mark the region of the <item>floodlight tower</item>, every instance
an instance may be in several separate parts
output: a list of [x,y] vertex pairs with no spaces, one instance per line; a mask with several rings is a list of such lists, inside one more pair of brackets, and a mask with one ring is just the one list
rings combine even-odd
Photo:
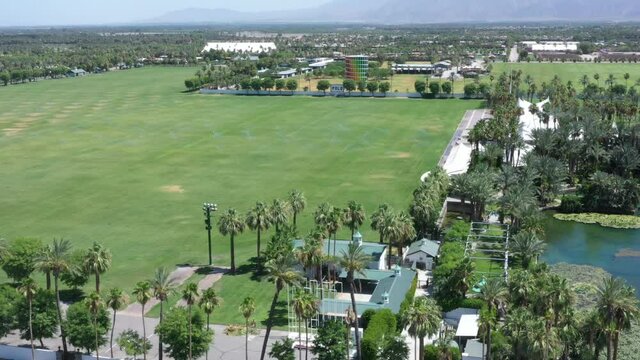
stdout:
[[208,238],[208,246],[209,262],[209,266],[213,265],[212,264],[212,252],[211,235],[212,225],[211,220],[212,212],[217,211],[217,204],[213,203],[203,203],[203,210],[205,218],[205,229],[207,230]]

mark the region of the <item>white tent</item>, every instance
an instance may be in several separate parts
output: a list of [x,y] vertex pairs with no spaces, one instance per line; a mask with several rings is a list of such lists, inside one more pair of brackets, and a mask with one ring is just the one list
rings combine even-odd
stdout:
[[479,327],[478,323],[479,315],[475,314],[469,314],[465,315],[462,315],[456,331],[456,337],[475,337],[478,335]]

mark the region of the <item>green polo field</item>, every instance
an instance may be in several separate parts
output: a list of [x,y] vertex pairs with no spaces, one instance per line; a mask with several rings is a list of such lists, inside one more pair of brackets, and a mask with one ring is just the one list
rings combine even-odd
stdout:
[[[503,72],[522,70],[522,80],[526,75],[530,75],[539,87],[542,82],[548,83],[557,75],[563,82],[572,81],[574,87],[581,90],[582,86],[580,81],[584,75],[588,76],[590,81],[594,83],[598,83],[593,76],[598,73],[600,86],[605,86],[605,81],[610,74],[614,75],[615,80],[620,84],[632,86],[640,79],[640,65],[635,63],[537,63],[533,62],[529,63],[494,63],[492,72],[496,77]],[[625,82],[624,75],[627,72],[630,76],[629,80]]]
[[[1,180],[0,237],[10,239],[21,236],[39,237],[48,244],[55,236],[69,239],[76,248],[87,248],[92,241],[103,242],[113,252],[113,268],[104,275],[104,287],[119,286],[130,290],[136,282],[151,276],[155,267],[187,263],[203,265],[206,261],[206,236],[201,208],[203,201],[217,202],[222,211],[232,207],[244,214],[256,200],[269,201],[295,188],[306,193],[308,208],[299,220],[302,233],[310,230],[312,209],[324,200],[343,207],[351,199],[359,200],[370,214],[383,201],[397,208],[405,208],[421,174],[435,165],[465,111],[480,106],[480,102],[456,100],[425,101],[400,99],[360,99],[210,96],[183,93],[183,80],[193,74],[194,68],[147,68],[72,79],[43,81],[0,88],[0,176]],[[255,254],[255,234],[247,231],[236,240],[239,265]],[[214,264],[229,265],[229,240],[214,233]],[[375,235],[367,226],[363,234],[371,239]]]

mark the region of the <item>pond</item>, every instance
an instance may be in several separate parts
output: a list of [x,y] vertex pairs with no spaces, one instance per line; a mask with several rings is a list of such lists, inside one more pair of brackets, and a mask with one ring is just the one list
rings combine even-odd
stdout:
[[588,265],[602,268],[614,276],[623,278],[636,289],[636,294],[640,295],[640,230],[633,230],[606,228],[599,225],[556,220],[549,214],[546,224],[547,249],[541,259],[550,264],[563,262],[575,264]]

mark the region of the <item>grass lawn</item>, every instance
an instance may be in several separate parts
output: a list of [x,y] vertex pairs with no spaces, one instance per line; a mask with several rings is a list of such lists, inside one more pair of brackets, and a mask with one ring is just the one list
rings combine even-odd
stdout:
[[619,84],[626,84],[623,76],[626,72],[630,74],[630,78],[627,84],[630,86],[634,85],[636,81],[640,79],[640,65],[633,63],[618,64],[618,63],[545,63],[535,63],[494,63],[492,72],[496,77],[503,72],[508,72],[510,69],[515,70],[522,70],[523,74],[522,79],[528,74],[533,78],[538,86],[543,82],[549,83],[557,74],[563,82],[572,81],[576,89],[583,89],[580,80],[584,75],[588,75],[591,82],[596,82],[592,76],[597,73],[601,76],[599,81],[601,86],[605,86],[605,81],[609,74],[613,74]]
[[[103,287],[119,286],[130,292],[136,282],[150,277],[156,267],[187,263],[202,264],[206,261],[206,236],[201,208],[202,201],[218,202],[221,212],[233,206],[244,214],[255,201],[284,197],[293,187],[305,192],[309,207],[298,220],[303,233],[311,229],[313,208],[325,200],[343,207],[351,198],[361,202],[369,214],[385,201],[397,208],[405,208],[421,174],[435,165],[466,109],[480,108],[482,102],[453,100],[359,99],[216,96],[183,93],[183,80],[193,74],[194,68],[167,68],[155,67],[0,88],[0,162],[2,200],[0,237],[36,236],[49,243],[54,236],[67,238],[78,248],[86,248],[94,241],[100,241],[113,252],[113,267],[103,278]],[[263,315],[274,285],[245,280],[244,276],[224,278],[218,285],[227,305],[216,320],[224,322],[239,318],[236,305],[246,295],[254,294],[259,301],[259,313]],[[247,232],[235,240],[238,265],[255,255],[255,234]],[[214,264],[229,265],[229,240],[214,232]],[[363,230],[365,238],[378,238],[366,225]],[[337,235],[349,237],[344,229]],[[0,282],[7,281],[1,272]]]
[[[383,80],[391,83],[391,92],[399,92],[403,93],[408,92],[415,92],[415,82],[417,79],[426,80],[426,75],[414,74],[399,74],[393,76],[390,80]],[[333,84],[342,84],[345,79],[339,78],[312,78],[309,82],[305,80],[304,76],[299,76],[297,79],[301,90],[305,87],[309,86],[309,90],[316,91],[318,82],[322,80],[328,80]],[[454,93],[462,93],[464,90],[464,80],[456,80],[454,83]],[[429,81],[439,81],[430,78]],[[446,80],[440,80],[441,83]],[[474,80],[465,80],[471,82]]]

